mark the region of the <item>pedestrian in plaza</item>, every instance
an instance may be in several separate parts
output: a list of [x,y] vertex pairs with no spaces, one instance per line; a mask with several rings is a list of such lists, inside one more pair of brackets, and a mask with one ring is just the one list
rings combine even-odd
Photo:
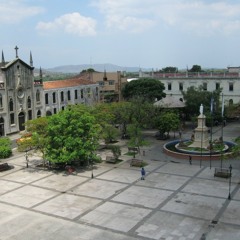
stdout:
[[193,156],[189,155],[189,164],[192,165],[192,157]]
[[142,166],[141,173],[141,180],[145,180],[145,175],[146,173],[144,168]]

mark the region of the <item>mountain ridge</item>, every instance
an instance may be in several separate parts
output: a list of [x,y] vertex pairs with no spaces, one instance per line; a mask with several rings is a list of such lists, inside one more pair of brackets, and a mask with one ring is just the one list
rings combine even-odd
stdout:
[[[61,73],[79,73],[84,70],[91,68],[99,72],[104,72],[106,69],[106,72],[126,71],[127,72],[139,72],[140,67],[124,67],[108,63],[104,64],[86,64],[70,65],[66,65],[58,66],[51,68],[44,69],[50,72]],[[152,69],[150,68],[141,68],[142,71],[152,71]]]

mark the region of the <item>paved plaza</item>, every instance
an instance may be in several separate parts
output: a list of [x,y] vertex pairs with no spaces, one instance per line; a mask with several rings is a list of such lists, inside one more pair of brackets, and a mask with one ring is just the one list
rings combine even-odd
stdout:
[[[108,240],[127,240],[148,239],[171,240],[236,240],[240,239],[240,174],[239,165],[236,160],[224,160],[224,166],[233,165],[233,173],[231,181],[231,200],[228,199],[229,189],[229,179],[218,178],[214,177],[215,166],[219,166],[219,161],[213,161],[211,170],[208,161],[203,161],[200,167],[198,160],[194,160],[191,166],[187,160],[174,159],[161,153],[164,142],[155,140],[149,131],[150,146],[144,148],[145,154],[136,156],[147,162],[145,180],[141,180],[140,168],[130,166],[130,156],[124,155],[128,149],[123,145],[121,157],[123,161],[117,164],[103,163],[95,165],[93,169],[78,169],[77,174],[66,175],[65,172],[48,171],[35,167],[42,160],[35,154],[30,157],[29,169],[26,167],[24,154],[15,153],[13,157],[6,161],[15,167],[10,170],[0,173],[0,239],[23,240],[49,239]],[[240,132],[240,124],[226,126],[225,130],[228,134],[228,141]]]

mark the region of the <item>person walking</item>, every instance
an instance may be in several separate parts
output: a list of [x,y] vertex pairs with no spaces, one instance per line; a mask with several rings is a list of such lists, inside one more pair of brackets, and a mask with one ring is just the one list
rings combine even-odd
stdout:
[[141,173],[141,180],[145,180],[145,175],[146,173],[144,168],[142,166]]
[[192,165],[192,157],[193,156],[189,155],[189,164]]

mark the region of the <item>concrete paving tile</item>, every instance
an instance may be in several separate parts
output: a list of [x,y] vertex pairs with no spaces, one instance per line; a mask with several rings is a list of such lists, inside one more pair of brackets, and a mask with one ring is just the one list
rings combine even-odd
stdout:
[[132,186],[118,195],[113,198],[112,200],[124,203],[133,204],[133,205],[141,207],[142,206],[150,208],[155,208],[170,196],[173,192],[164,190],[160,190],[156,189],[143,187],[137,186]]
[[[236,195],[232,196],[232,199],[236,200],[240,200],[240,189],[234,194]],[[231,187],[231,189],[232,189],[232,188]]]
[[170,239],[175,240],[184,239],[189,240],[200,239],[202,235],[207,229],[208,225],[208,221],[201,220],[197,220],[189,217],[181,216],[176,214],[159,211],[152,216],[143,223],[136,231],[139,236],[148,238],[153,239]]
[[20,187],[24,185],[22,184],[13,182],[2,180],[0,180],[0,186],[1,186],[0,190],[0,194],[2,194],[12,190]]
[[0,174],[1,179],[2,177],[18,171],[23,168],[20,166],[9,164],[12,168],[8,170],[5,171],[1,171]]
[[240,239],[240,235],[239,226],[232,226],[220,223],[216,224],[207,235],[207,240],[236,240]]
[[73,222],[42,214],[37,212],[29,211],[19,208],[0,203],[0,240],[21,240],[25,239],[30,240],[64,240],[68,239],[75,240],[94,240],[92,239],[101,240],[138,240],[136,238],[105,230],[99,229],[89,226]]
[[26,168],[13,173],[2,177],[2,179],[16,181],[16,182],[25,183],[30,183],[32,182],[51,175],[54,174],[48,171],[38,170],[31,168]]
[[79,176],[90,177],[92,176],[92,171],[94,176],[94,177],[98,176],[98,175],[110,170],[111,169],[113,168],[110,166],[108,166],[101,164],[97,165],[94,165],[93,168],[93,172],[91,166],[89,168],[85,169],[81,169],[77,171]]
[[183,214],[187,216],[191,216],[200,218],[208,220],[212,220],[223,205],[225,201],[225,199],[221,199],[212,197],[207,197],[195,194],[182,193],[178,193],[175,197],[171,199],[168,203],[161,208],[162,210],[177,213]]
[[124,232],[127,232],[132,228],[147,215],[152,211],[145,209],[137,207],[129,206],[115,203],[107,202],[100,206],[95,209],[81,218],[80,220],[87,223],[107,228]]
[[57,192],[52,191],[31,186],[25,186],[21,188],[20,188],[5,194],[1,196],[1,201],[13,204],[20,206],[27,207],[29,208],[33,206],[58,194]]
[[224,212],[221,218],[220,217],[220,222],[230,223],[234,224],[238,224],[240,228],[240,202],[238,201],[231,200],[227,208]]
[[95,179],[92,179],[84,184],[76,187],[71,190],[70,192],[73,193],[87,196],[92,197],[100,198],[102,199],[106,199],[117,193],[118,191],[127,186],[126,184],[118,183],[107,181]]
[[[184,189],[183,187],[182,191],[185,192],[200,194],[212,196],[227,198],[227,197],[229,193],[229,185],[228,181],[223,182],[219,181],[209,180],[194,178]],[[233,189],[236,185],[237,184],[233,184]]]
[[67,194],[63,194],[61,195],[56,197],[40,205],[35,207],[34,209],[40,211],[62,217],[64,217],[69,219],[73,219],[82,214],[86,211],[92,208],[99,203],[100,203],[100,200],[93,199],[85,197],[81,197]]
[[138,185],[160,188],[172,190],[176,190],[180,188],[188,179],[189,181],[189,177],[179,176],[161,173],[150,173],[150,174],[146,176],[145,181],[140,181],[136,184]]
[[167,164],[158,169],[157,172],[161,172],[166,173],[180,175],[189,176],[193,176],[198,172],[201,170],[199,166],[195,165],[192,165],[180,163],[171,163],[171,162]]
[[55,174],[33,183],[33,185],[39,186],[41,187],[53,189],[59,191],[64,192],[75,186],[88,180],[87,178],[80,177],[73,175]]
[[[228,182],[229,180],[229,179],[217,177],[214,177],[215,168],[212,167],[211,169],[208,167],[202,171],[197,177],[201,178],[212,179],[216,180],[217,181]],[[233,169],[232,173],[232,177],[231,179],[232,183],[239,183],[240,181],[240,171],[235,169]]]
[[119,182],[127,183],[131,183],[141,178],[141,174],[140,169],[139,167],[139,171],[133,170],[123,169],[117,168],[105,173],[98,177],[97,178]]

